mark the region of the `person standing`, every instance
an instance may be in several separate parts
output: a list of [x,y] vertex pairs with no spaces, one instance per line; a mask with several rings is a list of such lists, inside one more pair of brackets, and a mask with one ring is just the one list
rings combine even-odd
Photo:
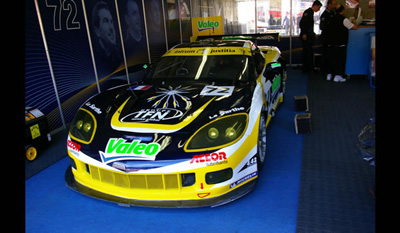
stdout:
[[336,10],[336,15],[332,18],[331,26],[333,31],[332,35],[333,43],[333,73],[335,74],[333,82],[344,82],[347,80],[343,77],[345,74],[346,58],[348,39],[349,30],[352,29],[356,30],[358,27],[354,18],[353,22],[352,22],[344,16],[345,10],[343,5],[338,4]]
[[313,2],[312,7],[309,8],[303,12],[303,16],[302,17],[299,24],[300,28],[300,38],[302,42],[303,46],[303,72],[307,73],[312,71],[313,69],[313,52],[312,45],[313,41],[317,38],[315,33],[314,32],[314,12],[318,12],[323,4],[319,1],[317,0]]
[[320,18],[320,26],[321,34],[320,38],[322,39],[323,45],[322,51],[323,55],[323,67],[324,71],[327,75],[327,80],[331,80],[332,76],[333,69],[331,64],[332,62],[332,35],[331,37],[332,30],[330,30],[330,24],[336,12],[335,13],[336,5],[336,0],[328,0],[327,5],[325,10],[322,14]]

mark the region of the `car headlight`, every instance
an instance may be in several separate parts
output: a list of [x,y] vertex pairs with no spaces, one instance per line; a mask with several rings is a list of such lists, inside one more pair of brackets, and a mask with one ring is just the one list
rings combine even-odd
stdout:
[[96,128],[96,122],[95,118],[92,113],[85,109],[79,109],[71,125],[70,131],[70,135],[73,139],[77,141],[85,144],[89,144],[92,140],[94,136]]
[[232,144],[239,140],[244,133],[247,126],[248,116],[246,113],[241,113],[233,115],[222,117],[207,124],[202,127],[198,130],[189,138],[188,142],[185,146],[185,151],[189,152],[193,152],[206,149],[211,150],[222,148]]

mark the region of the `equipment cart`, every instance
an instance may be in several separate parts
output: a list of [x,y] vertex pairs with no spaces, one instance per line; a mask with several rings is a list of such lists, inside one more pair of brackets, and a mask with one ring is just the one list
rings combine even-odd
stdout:
[[28,161],[33,161],[37,156],[38,152],[38,148],[42,148],[47,145],[51,140],[51,136],[49,130],[46,114],[45,116],[39,109],[31,107],[26,107],[25,110],[25,156]]

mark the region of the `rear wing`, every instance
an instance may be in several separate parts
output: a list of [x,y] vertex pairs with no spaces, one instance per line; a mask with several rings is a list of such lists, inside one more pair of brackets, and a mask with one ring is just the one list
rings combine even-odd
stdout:
[[246,40],[250,40],[257,44],[259,40],[260,41],[264,42],[271,41],[275,41],[279,42],[280,41],[280,37],[278,32],[271,32],[273,33],[245,34],[224,35],[210,35],[198,36],[195,41],[200,41],[219,40],[240,39]]

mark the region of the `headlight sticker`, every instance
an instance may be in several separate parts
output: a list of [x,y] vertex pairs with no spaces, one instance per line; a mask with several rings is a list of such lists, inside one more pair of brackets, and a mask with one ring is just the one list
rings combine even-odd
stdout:
[[105,152],[99,151],[101,159],[103,163],[108,163],[117,161],[133,159],[140,160],[152,160],[154,161],[158,153],[160,152],[161,148],[160,144],[156,143],[150,143],[146,144],[144,143],[140,143],[140,140],[133,140],[132,142],[128,142],[124,139],[120,138],[110,138],[105,149]]

